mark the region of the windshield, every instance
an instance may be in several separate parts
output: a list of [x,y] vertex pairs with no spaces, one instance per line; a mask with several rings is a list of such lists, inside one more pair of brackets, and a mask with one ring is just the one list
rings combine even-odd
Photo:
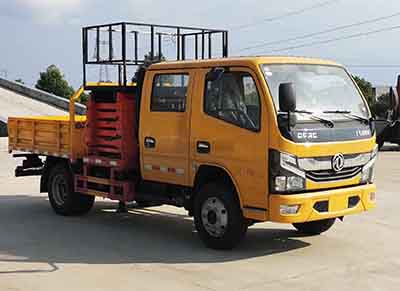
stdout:
[[279,85],[283,83],[293,83],[296,91],[296,101],[298,110],[305,110],[319,114],[329,113],[333,119],[343,119],[343,114],[333,113],[340,111],[348,112],[365,118],[369,118],[369,111],[365,103],[347,72],[342,68],[333,66],[313,65],[283,64],[277,64],[269,65],[265,64],[263,67],[264,74],[266,79],[277,111],[279,111]]

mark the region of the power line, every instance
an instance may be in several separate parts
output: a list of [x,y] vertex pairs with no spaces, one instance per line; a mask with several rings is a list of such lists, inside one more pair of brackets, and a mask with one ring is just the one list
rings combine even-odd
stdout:
[[286,13],[272,17],[267,18],[254,22],[246,24],[231,27],[231,30],[239,30],[250,27],[269,22],[275,21],[292,16],[298,15],[313,10],[327,6],[333,4],[333,3],[341,1],[342,0],[328,0],[330,1],[325,1],[319,2],[313,5],[309,6],[296,10],[290,11]]
[[279,40],[270,42],[266,42],[256,45],[243,48],[238,50],[239,51],[249,50],[273,45],[297,40],[309,38],[320,35],[337,31],[343,30],[354,27],[378,22],[400,16],[400,12],[398,12],[393,14],[376,18],[371,19],[358,22],[350,24],[339,26],[324,30],[295,37]]
[[375,34],[383,32],[391,31],[395,30],[400,29],[400,25],[396,26],[388,27],[382,29],[369,31],[345,36],[341,37],[338,37],[321,41],[317,41],[304,44],[300,45],[293,46],[277,49],[275,49],[268,52],[280,52],[287,51],[300,48],[309,47],[317,45],[325,44],[338,41],[361,37]]

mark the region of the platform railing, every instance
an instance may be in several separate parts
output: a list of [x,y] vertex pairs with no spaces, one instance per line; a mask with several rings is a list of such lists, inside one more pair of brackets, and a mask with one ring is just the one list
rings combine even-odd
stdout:
[[[83,55],[83,85],[86,86],[88,80],[87,73],[87,66],[95,65],[106,66],[116,66],[118,69],[118,84],[125,87],[129,81],[127,67],[132,66],[139,66],[144,64],[150,60],[161,60],[161,56],[170,61],[188,60],[191,55],[194,60],[228,56],[228,30],[181,26],[149,24],[143,23],[121,22],[84,27],[82,31]],[[171,43],[176,46],[174,50]],[[144,54],[149,54],[146,59]],[[165,49],[168,44],[169,50]]]

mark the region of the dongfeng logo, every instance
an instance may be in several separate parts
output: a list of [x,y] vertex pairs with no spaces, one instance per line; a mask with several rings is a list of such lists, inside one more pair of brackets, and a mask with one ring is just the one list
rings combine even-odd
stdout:
[[298,139],[318,139],[318,133],[316,132],[310,132],[304,131],[306,132],[298,132],[297,135]]
[[339,172],[344,168],[345,160],[343,155],[341,154],[336,154],[332,159],[332,168],[335,172]]

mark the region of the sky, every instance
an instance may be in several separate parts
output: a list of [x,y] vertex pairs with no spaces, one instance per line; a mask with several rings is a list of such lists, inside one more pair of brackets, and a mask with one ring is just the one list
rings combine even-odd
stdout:
[[[6,75],[11,79],[22,79],[29,85],[33,85],[39,77],[39,72],[44,71],[51,63],[57,65],[64,73],[66,78],[76,89],[82,83],[81,26],[123,21],[192,26],[226,29],[230,30],[230,55],[267,55],[272,54],[316,57],[333,60],[345,65],[352,73],[362,76],[376,85],[394,85],[397,76],[400,72],[400,1],[396,0],[338,0],[334,1],[320,0],[281,0],[277,1],[245,0],[204,0],[200,1],[156,0],[18,0],[10,1],[0,0],[0,76]],[[242,50],[252,46],[284,40],[341,26],[396,14],[399,15],[380,21],[294,41],[285,41],[275,44],[254,49]],[[328,42],[325,41],[367,32],[386,29],[395,26],[399,27],[390,31],[385,31],[360,37]]]

